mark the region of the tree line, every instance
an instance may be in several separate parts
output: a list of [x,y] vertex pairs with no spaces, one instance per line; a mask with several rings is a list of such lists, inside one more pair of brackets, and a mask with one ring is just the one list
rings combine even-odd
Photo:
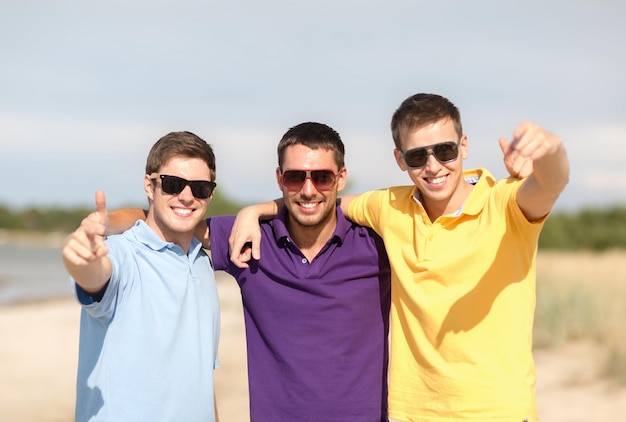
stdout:
[[[49,207],[30,207],[20,210],[15,210],[6,206],[0,205],[0,230],[25,231],[47,233],[56,232],[69,233],[75,230],[80,224],[83,218],[95,210],[94,208],[82,207],[73,208]],[[207,216],[234,214],[243,207],[242,205],[232,201],[216,190],[213,198],[207,210]],[[147,210],[147,203],[143,205],[128,205],[132,207],[141,207]]]
[[[587,208],[571,212],[556,212],[547,219],[539,241],[539,249],[572,251],[584,250],[601,251],[612,249],[626,249],[626,206],[614,206],[616,207],[596,209]],[[19,231],[31,231],[47,233],[54,232],[69,233],[79,226],[81,220],[91,212],[93,208],[77,208],[71,209],[56,207],[43,208],[39,207],[32,207],[21,210],[14,210],[6,206],[0,205],[0,229]],[[233,214],[237,212],[243,205],[230,200],[217,190],[208,210],[207,216]]]
[[587,208],[574,212],[561,212],[552,214],[546,221],[539,242],[540,249],[549,249],[574,251],[579,250],[602,251],[612,249],[626,249],[626,206],[614,206],[614,207],[598,209]]

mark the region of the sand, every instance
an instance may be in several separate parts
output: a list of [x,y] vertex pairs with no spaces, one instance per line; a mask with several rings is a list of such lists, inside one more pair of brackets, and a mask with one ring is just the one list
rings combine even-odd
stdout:
[[[79,306],[69,297],[65,299],[0,307],[0,422],[67,422],[73,420],[73,415],[78,337]],[[598,378],[599,364],[603,351],[590,341],[564,345],[556,349],[536,351],[538,382],[537,388],[540,420],[552,422],[592,421],[597,422],[624,420],[626,413],[626,387],[617,388],[610,380]],[[245,341],[240,297],[237,286],[228,276],[220,275],[218,281],[222,310],[222,335],[220,347],[221,368],[216,371],[216,393],[221,422],[249,422],[248,411]]]

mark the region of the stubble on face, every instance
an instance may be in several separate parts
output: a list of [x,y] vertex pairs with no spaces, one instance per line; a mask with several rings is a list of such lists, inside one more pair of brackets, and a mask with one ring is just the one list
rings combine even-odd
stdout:
[[[335,208],[338,192],[338,186],[339,180],[335,181],[335,185],[329,190],[319,191],[311,180],[307,179],[301,188],[297,191],[290,191],[283,186],[281,186],[285,206],[288,212],[289,230],[293,237],[295,231],[314,232],[334,231],[336,224],[336,212]],[[325,170],[329,169],[338,172],[334,157],[334,152],[326,149],[320,148],[314,150],[302,145],[294,145],[286,148],[282,170]]]

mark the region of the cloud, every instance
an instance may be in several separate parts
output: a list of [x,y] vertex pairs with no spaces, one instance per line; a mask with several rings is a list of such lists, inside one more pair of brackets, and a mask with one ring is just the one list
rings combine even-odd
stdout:
[[591,4],[564,1],[516,4],[482,0],[466,3],[364,0],[289,2],[275,0],[218,2],[180,1],[86,2],[63,0],[53,3],[37,3],[37,14],[29,1],[8,3],[0,16],[0,46],[4,53],[0,74],[0,165],[21,183],[15,192],[0,191],[0,203],[27,204],[90,202],[94,188],[105,187],[111,201],[143,200],[143,191],[133,183],[141,178],[148,149],[162,135],[173,130],[192,130],[216,147],[219,189],[242,201],[266,200],[278,194],[274,178],[276,144],[284,132],[292,125],[309,120],[327,123],[340,132],[345,142],[351,192],[410,182],[393,161],[389,124],[391,113],[405,97],[417,92],[440,92],[459,105],[471,145],[466,167],[487,166],[498,178],[504,175],[497,138],[510,135],[518,121],[530,119],[563,136],[572,164],[572,180],[560,203],[577,205],[589,201],[616,201],[623,197],[624,129],[622,121],[626,111],[626,60],[620,40],[626,39],[626,26],[621,24],[626,3],[602,1]]

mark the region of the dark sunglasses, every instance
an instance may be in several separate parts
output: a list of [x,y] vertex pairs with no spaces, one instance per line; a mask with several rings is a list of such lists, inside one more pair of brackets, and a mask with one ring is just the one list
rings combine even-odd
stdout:
[[152,179],[161,178],[161,183],[162,191],[167,194],[176,195],[181,193],[186,186],[190,186],[193,196],[198,199],[206,199],[210,197],[216,187],[216,183],[211,181],[191,181],[175,176],[153,173],[150,177]]
[[439,143],[425,147],[421,147],[410,149],[404,152],[400,151],[400,154],[404,161],[407,167],[414,169],[424,168],[428,160],[428,157],[431,153],[439,162],[443,164],[451,162],[458,158],[459,148],[461,140],[457,142],[451,142],[453,141]]
[[281,173],[281,184],[291,191],[299,191],[304,184],[307,178],[310,178],[317,189],[321,191],[325,190],[329,190],[334,186],[337,176],[338,175],[331,170],[313,170],[309,171],[301,170],[287,170]]

